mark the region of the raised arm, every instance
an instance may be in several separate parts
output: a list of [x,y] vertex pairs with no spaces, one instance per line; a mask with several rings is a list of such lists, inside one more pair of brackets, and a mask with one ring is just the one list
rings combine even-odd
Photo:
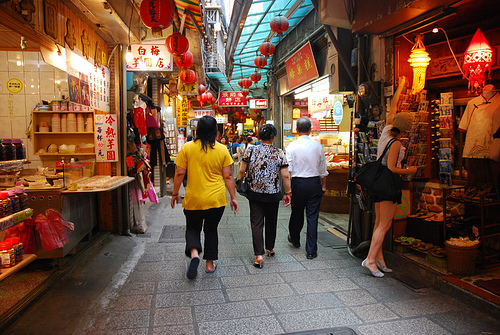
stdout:
[[397,105],[400,98],[400,95],[404,87],[405,81],[406,83],[406,78],[403,76],[399,78],[398,85],[397,89],[391,101],[389,112],[387,116],[386,125],[388,125],[392,124],[393,119],[397,112]]

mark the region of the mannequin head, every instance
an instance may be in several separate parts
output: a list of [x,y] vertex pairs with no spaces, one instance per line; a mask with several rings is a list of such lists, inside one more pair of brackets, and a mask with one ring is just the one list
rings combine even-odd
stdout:
[[490,84],[484,86],[482,94],[484,98],[488,100],[496,93],[494,85]]

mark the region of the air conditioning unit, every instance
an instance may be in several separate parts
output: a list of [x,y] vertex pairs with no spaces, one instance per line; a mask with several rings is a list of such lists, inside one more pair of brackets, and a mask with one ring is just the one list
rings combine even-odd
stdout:
[[[338,51],[335,47],[332,41],[328,38],[328,46],[326,66],[324,74],[330,74],[330,94],[341,92],[350,92],[355,90],[354,84],[351,81],[346,70],[340,60]],[[337,27],[331,27],[338,41],[341,51],[348,63],[350,63],[351,55],[351,50],[353,49],[354,43],[351,30]]]

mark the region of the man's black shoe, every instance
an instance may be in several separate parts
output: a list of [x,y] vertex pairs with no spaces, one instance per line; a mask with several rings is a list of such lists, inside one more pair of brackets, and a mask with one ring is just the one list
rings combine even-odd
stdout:
[[307,259],[313,259],[317,257],[319,255],[316,253],[312,254],[307,254]]
[[294,243],[291,239],[290,235],[288,235],[288,239],[289,243],[290,243],[296,248],[300,248],[300,243]]

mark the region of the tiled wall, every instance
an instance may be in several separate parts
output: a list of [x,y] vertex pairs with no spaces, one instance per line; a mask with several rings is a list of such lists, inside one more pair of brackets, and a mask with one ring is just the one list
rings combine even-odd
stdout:
[[[60,70],[44,62],[41,53],[37,52],[9,51],[0,51],[0,138],[18,138],[22,139],[26,147],[27,157],[32,163],[24,167],[27,168],[35,168],[42,165],[38,155],[34,155],[32,141],[26,133],[30,124],[31,116],[31,112],[37,104],[44,100],[50,101],[56,99],[61,99],[63,95],[67,98],[68,94],[67,73]],[[8,80],[14,78],[21,80],[23,84],[23,90],[19,93],[13,94],[8,91],[6,85]],[[14,107],[14,118],[9,117],[9,103]]]

